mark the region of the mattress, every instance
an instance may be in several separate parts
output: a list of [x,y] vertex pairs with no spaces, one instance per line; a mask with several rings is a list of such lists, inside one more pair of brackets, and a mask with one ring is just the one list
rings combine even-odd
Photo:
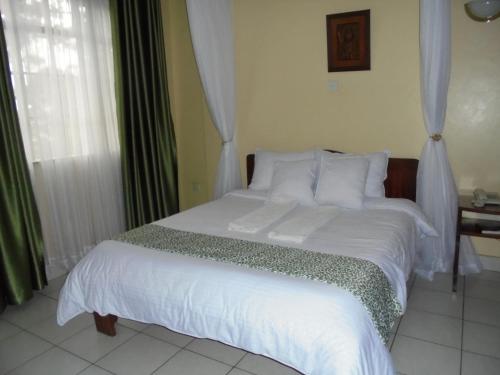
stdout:
[[[150,249],[110,240],[97,245],[70,273],[60,295],[57,318],[61,325],[83,312],[96,312],[164,326],[172,330],[193,336],[212,339],[275,359],[306,374],[394,374],[390,354],[375,328],[366,309],[353,295],[335,286],[315,281]],[[295,247],[307,250],[349,256],[368,260],[379,266],[386,276],[404,310],[406,306],[406,281],[410,274],[419,237],[419,221],[413,216],[398,209],[378,209],[344,210],[333,219]],[[166,218],[155,223],[168,228],[266,243],[284,245],[279,241],[270,240],[266,234],[282,222],[299,213],[304,208],[298,207],[286,216],[258,234],[246,234],[228,231],[230,222],[264,205],[264,194],[248,191],[236,191],[214,201]]]

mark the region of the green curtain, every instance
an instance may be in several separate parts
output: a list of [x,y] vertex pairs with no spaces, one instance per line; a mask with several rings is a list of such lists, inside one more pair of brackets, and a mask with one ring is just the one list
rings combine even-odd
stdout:
[[32,188],[23,145],[10,74],[4,31],[0,21],[0,312],[4,309],[7,304],[19,304],[33,297],[32,289],[40,289],[47,284],[43,255],[43,242],[40,222]]
[[160,0],[110,0],[110,6],[113,36],[118,123],[120,137],[121,157],[127,227],[130,229],[160,219],[178,211],[177,168],[175,136],[169,101],[166,59]]

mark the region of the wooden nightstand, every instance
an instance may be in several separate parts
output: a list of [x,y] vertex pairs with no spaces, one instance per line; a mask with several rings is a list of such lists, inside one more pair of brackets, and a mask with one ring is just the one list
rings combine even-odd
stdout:
[[[496,230],[500,229],[500,206],[496,205],[486,205],[483,207],[477,207],[472,204],[473,196],[459,196],[459,203],[457,221],[456,240],[453,273],[453,292],[456,292],[459,259],[460,237],[462,235],[500,239],[500,233],[492,234],[483,233],[483,230]],[[463,218],[463,212],[471,212],[498,216],[498,220],[473,218]]]

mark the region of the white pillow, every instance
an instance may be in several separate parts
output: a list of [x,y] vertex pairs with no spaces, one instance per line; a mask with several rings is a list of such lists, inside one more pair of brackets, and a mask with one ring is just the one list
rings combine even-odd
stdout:
[[286,153],[258,150],[255,153],[255,165],[252,180],[249,186],[249,189],[256,190],[266,190],[270,187],[273,174],[274,161],[294,161],[314,159],[317,152],[313,150],[305,152],[295,153]]
[[268,202],[282,203],[292,201],[296,201],[302,205],[311,206],[317,205],[314,199],[313,185],[315,180],[317,165],[316,160],[289,161],[278,161],[274,162],[274,171],[270,188],[268,194]]
[[315,200],[320,204],[330,204],[346,208],[359,209],[363,207],[363,201],[366,182],[369,166],[369,162],[367,158],[354,156],[339,156],[338,154],[334,157],[327,157],[324,154],[321,160],[320,169],[315,196]]
[[354,157],[362,157],[368,159],[369,163],[369,168],[364,193],[368,197],[385,197],[385,191],[384,182],[387,177],[387,170],[390,151],[384,150],[385,151],[363,154],[349,154],[332,153],[325,151],[322,152],[321,157],[331,158],[351,156]]
[[385,191],[384,182],[387,177],[387,171],[388,163],[390,152],[386,150],[383,151],[365,154],[364,156],[368,158],[370,162],[365,189],[365,195],[368,197],[385,197]]

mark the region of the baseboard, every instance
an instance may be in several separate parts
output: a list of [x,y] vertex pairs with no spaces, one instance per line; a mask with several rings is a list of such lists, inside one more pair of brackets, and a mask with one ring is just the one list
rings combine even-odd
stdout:
[[60,266],[50,265],[52,266],[50,266],[46,264],[45,266],[47,278],[48,281],[52,280],[61,276],[69,272],[67,269]]
[[481,255],[482,256],[479,256],[484,269],[487,270],[500,272],[500,257],[485,256]]

